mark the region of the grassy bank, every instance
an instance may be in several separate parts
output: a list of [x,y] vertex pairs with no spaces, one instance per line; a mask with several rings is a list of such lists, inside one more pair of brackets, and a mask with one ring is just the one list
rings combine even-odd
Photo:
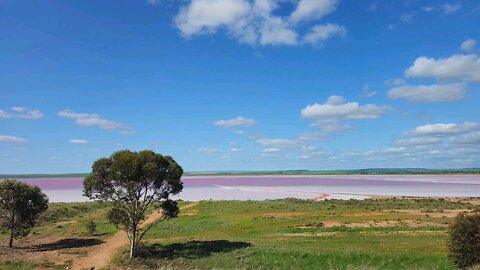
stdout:
[[132,263],[125,261],[125,254],[119,256],[117,263],[121,265],[147,269],[163,267],[205,269],[219,268],[274,269],[455,269],[447,256],[446,241],[448,225],[459,210],[474,208],[471,204],[441,200],[413,200],[391,199],[389,200],[343,201],[331,201],[321,202],[294,200],[262,201],[208,201],[202,202],[194,208],[186,210],[181,217],[161,224],[153,229],[147,236],[148,245],[142,252],[142,257]]
[[[122,268],[137,269],[154,269],[163,268],[186,269],[376,269],[456,269],[448,258],[446,245],[448,226],[459,211],[476,209],[477,200],[458,202],[439,199],[384,199],[359,201],[353,200],[307,201],[290,199],[266,201],[203,201],[191,208],[185,209],[178,218],[158,224],[146,235],[146,246],[141,249],[141,257],[129,262],[126,258],[126,249],[118,255],[113,263]],[[104,217],[111,205],[98,203],[53,203],[30,235],[17,244],[48,246],[68,239],[83,240],[100,242],[113,234],[116,230]],[[61,245],[54,250],[45,252],[45,258],[38,257],[38,248],[14,250],[12,254],[5,254],[0,263],[0,269],[30,269],[37,265],[62,269],[77,256],[84,256],[93,245],[75,246]],[[91,220],[96,221],[98,234],[94,236],[87,235],[84,224]],[[64,263],[58,266],[57,257],[64,258]],[[2,240],[7,236],[3,233]],[[20,252],[17,257],[14,252]]]

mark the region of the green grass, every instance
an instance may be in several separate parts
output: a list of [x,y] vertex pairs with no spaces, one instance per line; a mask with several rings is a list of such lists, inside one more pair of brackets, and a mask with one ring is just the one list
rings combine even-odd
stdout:
[[338,222],[342,223],[395,220],[413,220],[443,223],[452,222],[451,218],[438,217],[396,212],[403,209],[418,209],[428,212],[441,212],[452,209],[470,209],[474,207],[470,204],[431,199],[389,199],[391,200],[339,201],[330,201],[320,202],[296,200],[254,201],[205,201],[190,209],[186,209],[184,214],[178,218],[159,224],[146,236],[148,243],[142,250],[140,258],[129,263],[124,252],[117,259],[115,263],[140,269],[162,268],[221,269],[352,269],[456,269],[447,256],[447,228],[440,226],[426,226],[414,228],[401,223],[393,227],[381,227],[351,228],[343,226],[303,228],[305,225],[326,222]]
[[9,260],[5,261],[0,261],[0,269],[5,270],[28,270],[35,269],[38,265],[37,263],[28,261],[16,260]]
[[[114,225],[113,225],[107,221],[106,214],[110,207],[110,203],[86,202],[80,203],[50,203],[48,210],[41,215],[37,222],[37,226],[32,229],[30,236],[37,237],[41,237],[45,235],[61,237],[83,237],[88,236],[86,228],[86,224],[90,221],[94,221],[97,226],[97,237],[102,238],[108,237],[117,231]],[[4,231],[0,231],[0,239],[4,241],[8,236],[8,232]]]

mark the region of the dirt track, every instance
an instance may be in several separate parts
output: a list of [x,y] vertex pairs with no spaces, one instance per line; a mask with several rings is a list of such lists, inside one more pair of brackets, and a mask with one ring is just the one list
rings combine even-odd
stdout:
[[[90,249],[85,257],[83,257],[73,260],[72,265],[72,270],[91,269],[100,269],[108,267],[111,261],[117,252],[123,247],[129,243],[128,239],[124,231],[119,231],[109,238],[105,240],[105,242]],[[157,212],[148,216],[144,223],[143,222],[142,227],[146,226],[154,222],[162,217],[162,213]],[[191,203],[180,208],[182,210],[186,209],[191,208],[197,205],[199,203]]]

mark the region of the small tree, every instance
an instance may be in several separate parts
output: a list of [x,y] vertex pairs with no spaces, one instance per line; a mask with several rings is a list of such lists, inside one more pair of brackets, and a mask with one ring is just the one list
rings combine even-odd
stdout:
[[13,247],[13,240],[23,236],[26,236],[35,225],[38,216],[48,208],[48,199],[46,195],[42,193],[39,187],[35,186],[30,186],[24,183],[8,179],[0,183],[0,215],[1,227],[8,230],[10,234],[8,247]]
[[[108,219],[118,227],[125,231],[130,242],[130,258],[135,256],[138,247],[144,235],[154,224],[166,219],[176,217],[179,211],[177,203],[170,199],[170,195],[178,194],[183,188],[181,178],[183,171],[171,156],[163,156],[152,151],[132,152],[128,150],[114,152],[109,158],[101,158],[94,162],[91,174],[84,179],[84,195],[92,199],[103,201],[113,201],[113,206],[108,215]],[[163,218],[149,225],[142,230],[141,225],[146,217],[146,211],[152,208],[156,211],[163,211]]]
[[91,221],[89,221],[85,226],[87,230],[87,233],[90,235],[94,235],[96,233],[96,229],[97,227],[95,222]]
[[449,246],[450,256],[453,261],[459,268],[464,269],[475,265],[480,264],[480,212],[470,213],[463,212],[459,214],[456,218],[454,223],[451,225],[449,233]]

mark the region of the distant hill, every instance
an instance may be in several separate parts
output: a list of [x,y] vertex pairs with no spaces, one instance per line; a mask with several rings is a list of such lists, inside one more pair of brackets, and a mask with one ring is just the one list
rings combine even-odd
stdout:
[[[290,170],[268,171],[246,171],[224,172],[186,172],[184,176],[211,176],[252,175],[377,175],[401,175],[414,174],[418,175],[437,174],[480,174],[480,168],[448,169],[436,169],[414,168],[370,168],[366,169],[346,170],[315,171],[311,170]],[[0,174],[0,179],[13,178],[82,178],[88,176],[88,173],[68,173],[66,174]]]

